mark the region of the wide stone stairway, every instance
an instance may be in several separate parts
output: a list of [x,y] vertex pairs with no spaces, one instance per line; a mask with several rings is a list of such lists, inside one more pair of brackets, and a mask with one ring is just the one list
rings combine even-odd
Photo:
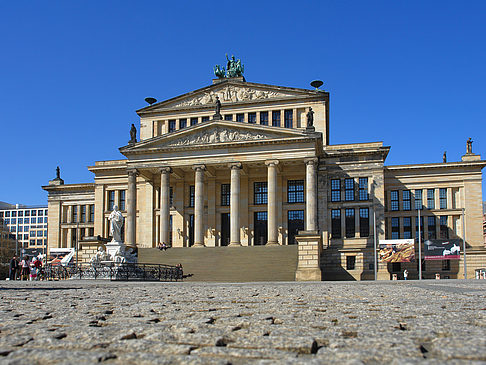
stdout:
[[154,248],[139,248],[139,263],[152,263],[174,265],[179,263],[183,265],[184,275],[193,274],[183,280],[190,281],[236,282],[273,281],[294,281],[298,257],[297,244],[287,246],[266,246],[232,247],[170,248],[164,251]]

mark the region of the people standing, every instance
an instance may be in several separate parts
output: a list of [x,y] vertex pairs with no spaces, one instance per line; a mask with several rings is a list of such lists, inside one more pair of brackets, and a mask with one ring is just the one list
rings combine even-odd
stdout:
[[28,280],[28,279],[30,275],[30,263],[29,258],[28,256],[24,256],[20,264],[21,268],[20,276],[20,280]]
[[407,280],[408,275],[408,271],[406,268],[403,273],[404,279],[405,280]]
[[10,262],[9,269],[9,280],[16,280],[17,272],[19,268],[19,264],[15,255],[13,257]]

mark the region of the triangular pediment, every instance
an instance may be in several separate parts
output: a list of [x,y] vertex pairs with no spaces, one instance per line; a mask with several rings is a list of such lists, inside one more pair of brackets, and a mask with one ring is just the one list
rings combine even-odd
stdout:
[[228,80],[200,89],[179,96],[144,108],[137,111],[140,115],[148,113],[155,113],[169,109],[192,108],[214,105],[216,101],[217,96],[222,104],[234,104],[250,102],[255,102],[267,100],[280,100],[311,97],[319,96],[320,92],[303,89],[277,86]]
[[219,145],[223,146],[228,144],[273,141],[285,139],[286,140],[308,138],[311,136],[300,130],[265,126],[228,121],[209,121],[208,122],[180,130],[123,147],[120,149],[123,154],[147,151],[184,148],[188,147],[213,148]]

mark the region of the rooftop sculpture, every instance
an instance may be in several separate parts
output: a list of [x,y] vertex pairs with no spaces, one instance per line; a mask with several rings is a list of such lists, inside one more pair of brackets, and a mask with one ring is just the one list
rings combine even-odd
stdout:
[[239,77],[243,76],[244,70],[244,65],[242,64],[240,59],[235,59],[234,54],[231,58],[228,58],[228,54],[226,54],[227,63],[226,67],[219,65],[214,66],[214,75],[221,79],[224,78],[230,78]]

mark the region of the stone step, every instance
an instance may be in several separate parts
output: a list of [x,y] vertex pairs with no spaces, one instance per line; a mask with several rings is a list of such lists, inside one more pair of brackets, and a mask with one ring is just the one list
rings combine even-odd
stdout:
[[139,248],[139,263],[153,263],[173,265],[183,264],[184,275],[191,274],[193,275],[184,280],[191,281],[238,282],[273,281],[294,281],[298,257],[298,248],[295,244],[287,246],[261,246],[239,247],[206,247],[172,248],[162,251],[155,248]]

